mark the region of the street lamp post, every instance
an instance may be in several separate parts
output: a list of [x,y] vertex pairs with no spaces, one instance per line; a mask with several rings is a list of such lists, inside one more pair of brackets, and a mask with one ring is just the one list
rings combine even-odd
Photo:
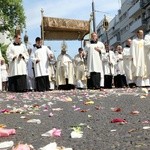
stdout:
[[96,24],[95,13],[94,0],[92,0],[92,15],[93,19],[92,17],[93,21],[93,31],[96,32]]
[[[106,14],[110,14],[107,12],[96,10],[95,9],[95,5],[94,7],[95,3],[94,5],[94,0],[92,0],[92,12],[90,16],[90,21],[94,22],[93,23],[93,31],[96,32],[96,18],[95,20],[96,16],[95,18],[95,12],[103,13]],[[107,25],[107,30],[108,28],[108,22],[106,18],[106,15],[104,19],[104,20]],[[106,27],[106,26],[105,25],[105,27]]]

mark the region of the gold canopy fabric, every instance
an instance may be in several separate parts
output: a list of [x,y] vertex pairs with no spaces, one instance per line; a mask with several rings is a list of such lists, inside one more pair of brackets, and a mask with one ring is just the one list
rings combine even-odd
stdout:
[[90,32],[90,23],[89,21],[77,20],[67,19],[57,18],[47,17],[43,17],[42,22],[41,30],[41,34],[44,36],[44,40],[83,40],[84,36]]

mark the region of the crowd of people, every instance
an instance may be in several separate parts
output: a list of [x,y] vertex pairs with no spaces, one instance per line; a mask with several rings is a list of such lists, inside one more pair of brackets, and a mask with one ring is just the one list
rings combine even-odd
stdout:
[[27,48],[21,41],[21,37],[18,33],[14,38],[14,42],[9,45],[6,52],[6,56],[8,61],[8,65],[6,64],[4,59],[0,53],[1,66],[0,73],[0,90],[5,91],[15,92],[38,91],[42,92],[45,91],[57,89],[60,90],[68,90],[77,88],[80,89],[97,89],[102,90],[105,88],[120,88],[131,87],[129,88],[138,87],[150,87],[150,67],[149,69],[150,61],[150,34],[144,35],[143,30],[137,30],[137,37],[133,39],[127,39],[126,44],[124,47],[118,44],[113,50],[108,43],[103,43],[99,41],[97,33],[93,32],[90,40],[86,42],[84,48],[78,48],[78,54],[71,58],[67,52],[66,47],[62,47],[60,55],[56,59],[50,47],[42,45],[42,41],[40,37],[35,38],[35,43],[32,48]]

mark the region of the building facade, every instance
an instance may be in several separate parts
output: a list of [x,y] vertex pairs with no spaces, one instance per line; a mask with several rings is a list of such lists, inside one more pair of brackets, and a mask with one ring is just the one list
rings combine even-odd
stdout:
[[[136,31],[140,29],[144,30],[144,33],[146,33],[150,32],[150,0],[122,0],[121,3],[121,9],[118,10],[118,14],[109,22],[108,34],[109,44],[114,47],[115,47],[119,44],[123,46],[125,45],[125,41],[129,38],[133,39],[136,35]],[[97,30],[99,36],[104,43],[106,41],[106,37],[104,35],[105,33],[102,27],[102,23],[100,22],[101,25],[98,25]]]

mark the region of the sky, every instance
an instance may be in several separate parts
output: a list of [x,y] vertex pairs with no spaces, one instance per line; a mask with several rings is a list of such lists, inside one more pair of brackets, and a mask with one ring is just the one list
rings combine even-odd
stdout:
[[[27,34],[29,38],[29,42],[32,46],[34,43],[36,37],[40,37],[41,35],[40,27],[41,23],[41,9],[45,10],[44,11],[44,16],[49,17],[62,18],[71,19],[84,20],[88,21],[90,19],[90,15],[92,11],[92,0],[78,0],[80,1],[74,0],[27,0],[23,0],[23,5],[26,17],[26,28]],[[95,13],[96,26],[103,19],[105,14],[108,18],[113,18],[117,13],[120,8],[120,0],[94,0],[95,8],[96,12]],[[78,52],[78,48],[81,47],[81,41],[76,40],[74,41],[66,41],[67,47],[67,53],[72,57],[74,57]],[[60,54],[62,41],[44,41],[44,44],[51,47],[51,49],[54,53],[56,57]]]

